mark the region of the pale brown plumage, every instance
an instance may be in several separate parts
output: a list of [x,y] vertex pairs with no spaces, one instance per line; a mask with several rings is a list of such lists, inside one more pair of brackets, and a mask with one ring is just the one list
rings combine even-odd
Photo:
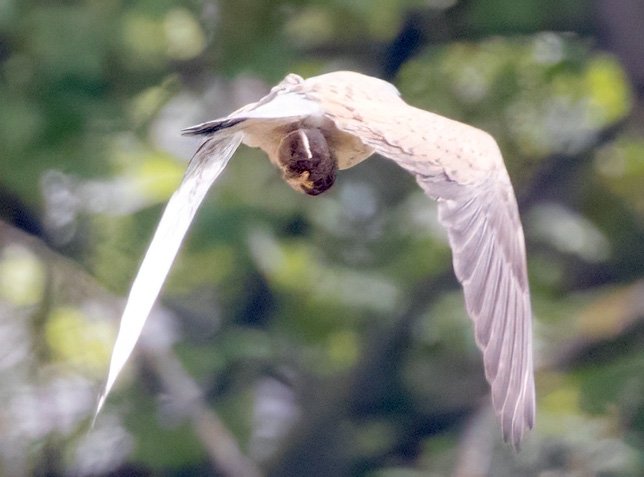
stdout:
[[[378,79],[351,72],[337,72],[306,79],[290,74],[259,101],[244,107],[223,119],[208,122],[184,130],[184,134],[209,137],[193,159],[182,185],[185,189],[199,181],[204,169],[219,155],[225,164],[239,140],[249,146],[262,148],[295,189],[311,193],[313,186],[310,175],[317,173],[321,162],[331,171],[328,158],[318,159],[328,154],[340,170],[351,167],[375,153],[393,160],[413,174],[427,195],[438,201],[440,222],[447,228],[456,276],[463,286],[467,311],[474,322],[476,340],[484,355],[485,373],[491,385],[494,408],[501,423],[503,437],[517,446],[525,430],[533,427],[535,411],[531,327],[532,316],[526,266],[524,239],[515,197],[501,154],[493,138],[481,130],[413,107],[404,102],[393,85]],[[124,363],[122,359],[111,368],[105,395]],[[137,337],[121,342],[121,353],[127,358]],[[320,193],[330,186],[326,169],[320,176]],[[156,299],[158,288],[138,310],[143,310]],[[143,275],[145,261],[136,281]]]

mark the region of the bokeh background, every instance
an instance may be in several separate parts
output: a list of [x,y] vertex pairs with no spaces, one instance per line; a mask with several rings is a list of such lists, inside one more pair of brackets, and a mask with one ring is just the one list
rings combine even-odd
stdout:
[[[408,477],[424,475],[644,476],[644,2],[631,0],[0,0],[0,475],[24,475],[227,475]],[[179,137],[180,128],[221,116],[260,97],[289,71],[308,76],[343,68],[392,80],[409,103],[480,127],[497,137],[515,187],[525,228],[533,300],[538,420],[518,454],[502,441],[491,409],[481,359],[452,269],[445,234],[437,224],[435,205],[422,194],[412,177],[379,156],[341,173],[333,189],[317,198],[291,191],[261,152],[241,147],[201,208],[135,353],[92,430],[87,429],[103,381],[124,300],[162,211],[199,142]]]

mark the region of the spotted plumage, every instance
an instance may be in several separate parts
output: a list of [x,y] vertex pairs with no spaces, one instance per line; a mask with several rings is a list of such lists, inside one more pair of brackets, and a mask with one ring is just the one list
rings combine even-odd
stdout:
[[170,200],[132,288],[121,323],[102,403],[131,352],[194,214],[207,190],[241,143],[263,149],[290,185],[302,192],[320,194],[332,186],[336,171],[352,167],[375,153],[391,159],[411,173],[428,196],[438,201],[439,221],[446,227],[452,251],[455,274],[463,287],[467,312],[474,322],[476,341],[483,353],[486,377],[491,386],[493,405],[505,439],[518,447],[523,433],[534,425],[535,399],[532,356],[532,319],[523,232],[514,193],[499,148],[491,136],[477,128],[407,105],[393,85],[378,79],[351,72],[336,72],[306,79],[290,74],[258,102],[247,105],[224,118],[187,128],[183,134],[204,137],[205,141],[193,158],[180,187]]

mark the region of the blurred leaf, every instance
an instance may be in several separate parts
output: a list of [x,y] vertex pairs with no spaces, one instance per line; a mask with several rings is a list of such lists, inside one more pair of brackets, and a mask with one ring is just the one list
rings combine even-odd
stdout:
[[165,20],[165,24],[167,48],[167,53],[170,58],[180,60],[185,60],[193,58],[201,54],[206,45],[206,39],[197,21],[191,13],[191,12],[185,9],[177,8],[167,13]]
[[644,319],[644,282],[637,282],[631,285],[605,290],[594,290],[594,299],[577,313],[576,326],[576,333],[580,338],[591,342],[609,339],[627,331],[636,325]]
[[644,183],[644,137],[623,137],[618,138],[615,142],[609,144],[598,150],[596,155],[595,164],[597,170],[603,183],[607,184],[611,191],[622,199],[623,203],[637,214],[640,221],[644,221]]
[[60,361],[77,369],[83,369],[89,371],[93,374],[97,371],[104,372],[106,363],[111,353],[111,344],[114,338],[113,328],[104,322],[90,322],[80,309],[69,306],[61,306],[51,311],[45,329],[47,343],[55,359]]
[[150,432],[148,423],[150,416],[150,412],[133,412],[128,417],[128,428],[138,436],[132,458],[136,462],[156,471],[163,471],[167,472],[171,470],[178,471],[183,467],[190,466],[200,462],[206,458],[206,454],[194,433],[192,426],[187,422],[177,425],[169,426]]
[[32,33],[29,38],[30,51],[38,65],[40,74],[45,74],[55,81],[61,81],[71,77],[84,81],[101,80],[105,73],[104,68],[107,51],[108,33],[106,29],[107,23],[103,17],[107,12],[86,3],[83,7],[68,5],[41,5],[31,13],[29,28]]
[[593,58],[587,67],[586,74],[586,84],[585,88],[590,98],[591,104],[591,120],[600,126],[615,122],[625,117],[631,111],[633,99],[628,80],[621,64],[613,57],[606,55]]
[[620,418],[628,423],[637,412],[641,412],[644,407],[644,354],[639,353],[607,363],[603,366],[587,370],[582,374],[583,378],[581,390],[581,405],[583,409],[590,413],[599,415],[620,413]]
[[16,244],[3,249],[0,259],[0,297],[17,306],[32,306],[37,304],[43,299],[46,285],[46,266],[27,248]]

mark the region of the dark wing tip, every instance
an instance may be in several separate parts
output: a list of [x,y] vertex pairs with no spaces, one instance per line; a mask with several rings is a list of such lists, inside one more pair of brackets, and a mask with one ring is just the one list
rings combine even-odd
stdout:
[[181,130],[181,134],[184,136],[196,136],[211,135],[221,130],[227,129],[236,125],[244,121],[246,118],[237,118],[233,119],[227,119],[211,121],[186,128]]

